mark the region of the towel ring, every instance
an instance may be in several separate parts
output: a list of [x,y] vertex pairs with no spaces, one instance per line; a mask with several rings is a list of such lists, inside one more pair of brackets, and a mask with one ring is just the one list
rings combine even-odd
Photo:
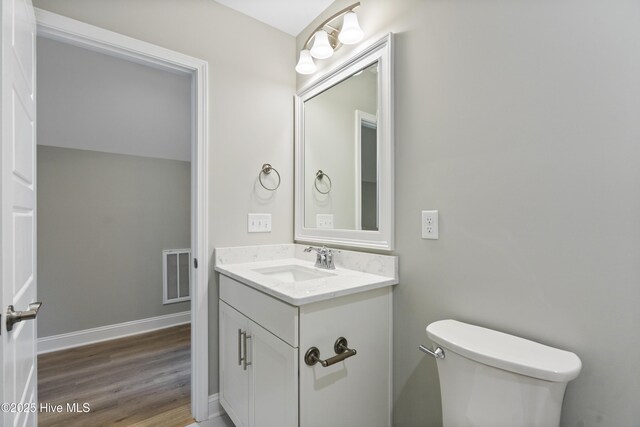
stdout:
[[[332,186],[332,182],[329,176],[321,170],[318,170],[314,181],[314,185],[317,191],[322,194],[328,194],[331,190]],[[329,183],[328,190],[326,191],[322,191],[318,188],[317,184],[319,180],[320,181],[325,177],[326,177]]]
[[[259,174],[259,181],[262,187],[269,191],[274,191],[279,188],[281,181],[280,175],[278,171],[268,163],[264,163],[266,164],[263,164],[262,168]],[[265,175],[269,175],[272,171],[276,173],[277,177],[277,183],[274,187],[270,188],[265,185],[262,179],[262,175],[265,174]]]

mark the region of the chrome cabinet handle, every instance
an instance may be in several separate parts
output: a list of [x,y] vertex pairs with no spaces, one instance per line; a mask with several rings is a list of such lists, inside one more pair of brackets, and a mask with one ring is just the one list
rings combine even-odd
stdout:
[[243,334],[244,355],[243,360],[243,370],[247,370],[247,366],[249,366],[253,363],[247,361],[248,358],[247,353],[247,340],[252,338],[251,334],[250,336],[246,331]]
[[42,302],[35,302],[30,304],[27,311],[15,311],[13,305],[9,305],[8,308],[6,318],[6,327],[7,331],[11,331],[14,324],[26,320],[35,319],[41,306],[42,306]]
[[435,350],[431,350],[423,345],[419,345],[419,350],[436,358],[437,359],[443,359],[445,358],[445,354],[443,349],[439,347],[438,346]]
[[243,370],[247,370],[247,366],[251,366],[251,362],[247,362],[247,340],[253,337],[240,329],[238,329],[238,365],[243,366]]
[[240,330],[242,329],[238,329],[238,365],[241,366],[242,364],[243,359],[242,350],[242,336],[244,333]]
[[327,367],[344,360],[357,354],[356,349],[349,349],[347,340],[343,337],[339,337],[336,341],[334,345],[335,356],[325,360],[320,359],[320,350],[316,347],[311,347],[306,353],[304,359],[306,364],[310,366],[320,363],[323,367]]

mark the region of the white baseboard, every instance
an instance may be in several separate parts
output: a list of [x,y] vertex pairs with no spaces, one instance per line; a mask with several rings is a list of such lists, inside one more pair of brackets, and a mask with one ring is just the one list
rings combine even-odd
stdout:
[[116,324],[47,337],[38,338],[38,354],[42,354],[85,345],[147,332],[188,323],[191,321],[191,311],[183,312]]
[[219,402],[219,395],[217,392],[216,394],[210,395],[209,398],[209,403],[208,407],[209,411],[209,419],[213,418],[218,417],[225,414],[225,412]]

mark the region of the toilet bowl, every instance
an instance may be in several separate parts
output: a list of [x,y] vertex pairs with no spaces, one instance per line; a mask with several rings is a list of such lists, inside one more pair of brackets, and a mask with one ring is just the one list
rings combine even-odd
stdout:
[[434,352],[421,348],[436,357],[440,383],[444,427],[558,427],[562,404],[567,383],[577,377],[581,369],[581,362],[577,355],[515,336],[453,320],[442,320],[430,324],[426,329],[428,337],[441,349]]

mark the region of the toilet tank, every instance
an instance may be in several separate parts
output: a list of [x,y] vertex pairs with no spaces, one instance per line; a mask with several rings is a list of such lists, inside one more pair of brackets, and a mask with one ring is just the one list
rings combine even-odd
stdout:
[[427,335],[435,344],[443,349],[445,357],[437,361],[441,389],[443,420],[443,427],[558,427],[562,404],[567,383],[578,376],[581,369],[581,362],[577,355],[515,336],[453,320],[441,320],[427,326]]

